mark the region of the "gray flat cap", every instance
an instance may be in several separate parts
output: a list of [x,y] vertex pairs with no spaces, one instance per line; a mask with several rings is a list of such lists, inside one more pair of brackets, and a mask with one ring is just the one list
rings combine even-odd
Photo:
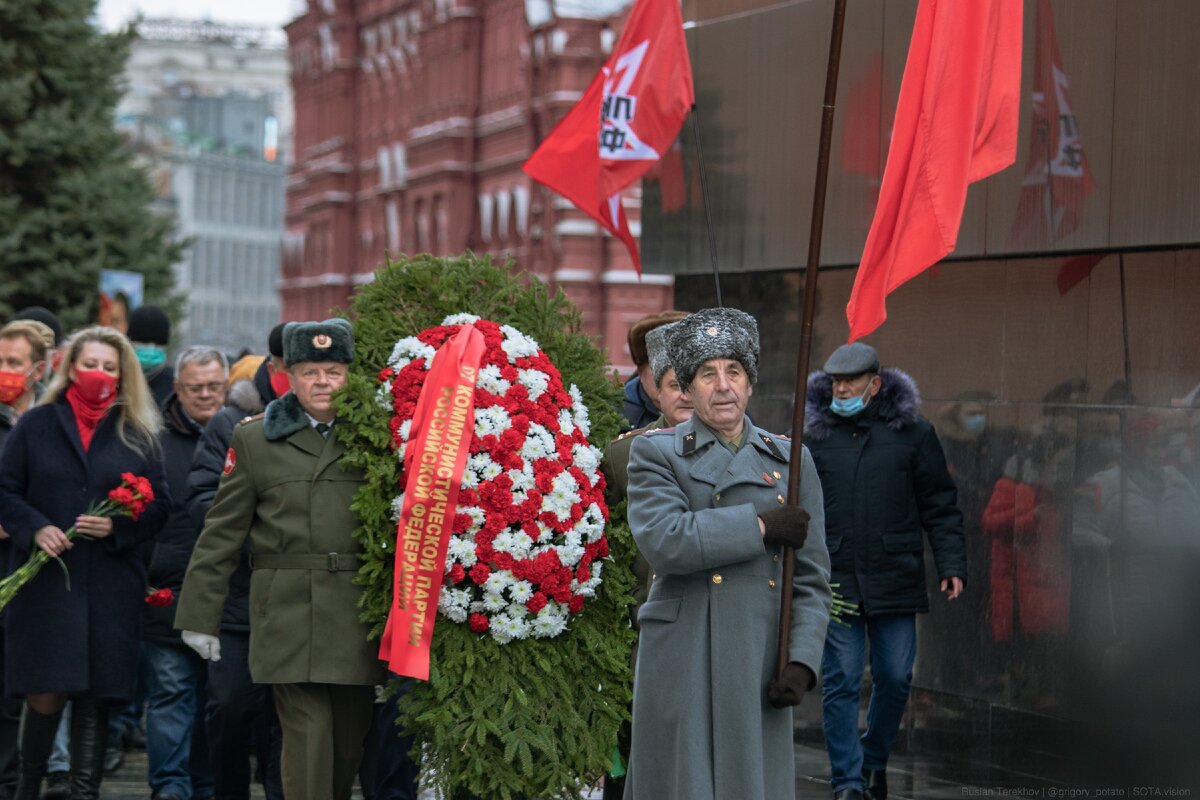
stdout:
[[739,361],[745,369],[751,385],[756,383],[760,350],[757,323],[753,317],[742,311],[730,308],[714,308],[698,311],[675,323],[668,337],[670,360],[681,388],[686,392],[702,363],[712,359],[725,358]]
[[668,345],[668,333],[678,324],[674,322],[650,330],[645,337],[645,341],[649,364],[653,375],[656,386],[660,385],[666,371],[672,367]]
[[880,364],[877,352],[873,347],[861,342],[855,342],[850,344],[840,346],[833,352],[824,365],[824,370],[828,375],[852,376],[870,372],[879,372]]

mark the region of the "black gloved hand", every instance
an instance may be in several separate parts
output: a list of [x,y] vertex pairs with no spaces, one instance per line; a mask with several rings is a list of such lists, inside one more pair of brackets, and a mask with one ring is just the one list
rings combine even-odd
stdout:
[[790,662],[784,669],[781,677],[770,682],[767,689],[768,702],[775,708],[782,709],[791,706],[799,706],[807,689],[815,683],[815,676],[809,668],[798,662]]
[[788,505],[780,508],[760,513],[759,517],[763,522],[765,531],[763,539],[766,545],[778,545],[798,549],[802,548],[806,539],[810,514],[800,506]]

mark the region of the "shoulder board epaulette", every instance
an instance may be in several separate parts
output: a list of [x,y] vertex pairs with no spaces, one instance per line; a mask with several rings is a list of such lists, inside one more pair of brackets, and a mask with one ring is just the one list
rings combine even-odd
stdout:
[[649,428],[643,427],[641,428],[633,429],[620,434],[615,441],[617,441],[637,435],[639,435],[647,432]]
[[244,417],[240,420],[238,424],[241,425],[261,419],[265,416],[265,412],[254,415],[251,415]]
[[673,433],[675,429],[674,427],[669,427],[667,428],[662,428],[646,431],[647,435],[661,434],[666,433]]

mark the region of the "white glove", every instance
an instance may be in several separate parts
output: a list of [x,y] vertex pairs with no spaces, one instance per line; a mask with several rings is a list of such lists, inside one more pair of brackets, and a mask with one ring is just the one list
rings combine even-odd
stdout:
[[220,646],[218,637],[206,634],[184,630],[181,634],[183,641],[204,659],[215,662],[220,660]]

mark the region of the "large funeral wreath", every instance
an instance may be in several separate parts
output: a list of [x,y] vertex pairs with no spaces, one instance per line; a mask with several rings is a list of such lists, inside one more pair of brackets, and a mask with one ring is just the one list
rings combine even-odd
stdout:
[[488,343],[476,387],[475,430],[458,504],[432,646],[429,682],[416,682],[401,701],[401,724],[415,735],[423,772],[445,798],[575,798],[609,768],[619,725],[626,718],[632,678],[629,666],[633,544],[619,507],[605,520],[597,453],[619,431],[619,391],[605,374],[605,357],[583,332],[579,314],[562,293],[552,294],[535,278],[518,279],[488,260],[469,256],[447,259],[423,256],[388,262],[356,296],[350,312],[356,329],[356,356],[343,400],[338,434],[348,445],[347,461],[366,470],[367,483],[354,500],[366,562],[360,572],[363,615],[379,636],[390,609],[397,512],[403,476],[403,450],[412,432],[407,428],[432,352],[461,325],[474,324]]

